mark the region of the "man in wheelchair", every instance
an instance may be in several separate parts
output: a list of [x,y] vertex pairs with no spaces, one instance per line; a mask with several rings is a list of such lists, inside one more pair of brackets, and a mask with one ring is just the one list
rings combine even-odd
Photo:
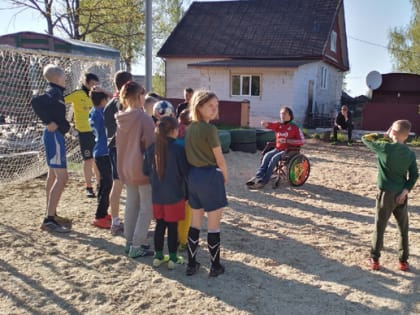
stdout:
[[246,185],[251,189],[258,189],[264,187],[270,180],[274,170],[283,156],[288,150],[299,149],[304,143],[304,137],[302,132],[293,120],[294,116],[292,110],[288,107],[282,107],[280,110],[280,114],[281,122],[273,122],[261,121],[262,127],[272,130],[276,133],[276,140],[274,149],[271,150],[264,154],[260,167],[258,168],[255,176],[246,182]]

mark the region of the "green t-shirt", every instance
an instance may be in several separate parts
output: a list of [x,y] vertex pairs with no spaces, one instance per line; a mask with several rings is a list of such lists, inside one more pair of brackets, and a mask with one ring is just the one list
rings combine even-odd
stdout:
[[366,146],[377,154],[378,172],[378,180],[377,185],[380,189],[398,193],[405,189],[411,190],[413,187],[419,175],[417,165],[415,153],[409,149],[406,144],[396,143],[390,143],[381,141],[377,141],[371,137],[363,136],[362,141]]
[[216,160],[213,152],[213,148],[220,146],[220,142],[217,129],[214,125],[202,121],[191,123],[186,132],[185,139],[185,147],[187,159],[190,164],[195,167],[213,166],[217,166]]

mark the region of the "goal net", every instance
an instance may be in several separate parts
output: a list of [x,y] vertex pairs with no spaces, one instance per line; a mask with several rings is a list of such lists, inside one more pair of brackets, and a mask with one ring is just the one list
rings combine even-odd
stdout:
[[[42,132],[44,127],[33,111],[30,102],[34,93],[42,93],[47,87],[47,83],[42,74],[44,65],[55,64],[63,68],[66,74],[66,94],[79,87],[81,75],[86,72],[92,72],[98,75],[101,83],[108,91],[112,91],[112,77],[115,72],[115,61],[110,59],[52,52],[46,51],[14,48],[0,45],[0,184],[27,180],[45,174],[48,170],[45,159],[45,152],[42,140]],[[81,158],[77,137],[67,133],[66,138],[67,160],[69,165],[80,162]],[[72,116],[71,106],[67,106],[67,119],[71,122]]]

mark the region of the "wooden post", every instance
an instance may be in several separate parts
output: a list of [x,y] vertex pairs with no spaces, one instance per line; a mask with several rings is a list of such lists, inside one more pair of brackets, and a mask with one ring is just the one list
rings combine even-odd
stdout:
[[250,123],[250,101],[248,100],[243,100],[241,104],[241,115],[240,126],[243,127],[249,127]]

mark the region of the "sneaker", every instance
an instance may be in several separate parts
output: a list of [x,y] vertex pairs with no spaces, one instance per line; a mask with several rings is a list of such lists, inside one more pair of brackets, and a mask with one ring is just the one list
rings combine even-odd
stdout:
[[69,228],[59,224],[57,222],[53,221],[44,221],[41,226],[41,230],[49,232],[62,233],[69,233],[70,231],[70,229]]
[[105,229],[110,229],[111,225],[111,222],[105,218],[101,218],[99,219],[95,219],[92,223],[94,226]]
[[177,256],[177,261],[175,262],[171,260],[168,261],[168,269],[171,270],[175,269],[176,267],[176,265],[184,264],[184,258],[181,256]]
[[152,256],[154,255],[154,251],[149,249],[151,247],[147,245],[142,245],[139,247],[131,246],[129,251],[128,256],[131,258],[136,258],[141,257]]
[[407,271],[409,269],[409,265],[408,262],[405,262],[399,261],[399,270],[403,271]]
[[125,255],[126,253],[128,256],[131,247],[131,243],[129,243],[127,242],[124,248]]
[[105,217],[105,219],[112,221],[112,216],[109,214],[108,213]]
[[331,145],[337,145],[337,141],[333,141],[332,140]]
[[92,187],[87,187],[86,190],[86,196],[89,198],[95,198],[96,196],[94,192]]
[[249,185],[248,188],[251,189],[260,189],[264,187],[266,185],[264,184],[260,181],[259,181],[253,185]]
[[68,228],[71,228],[72,226],[72,219],[66,218],[67,217],[63,217],[56,215],[55,214],[54,220],[59,224],[64,226]]
[[223,274],[225,270],[224,266],[220,264],[218,265],[220,266],[211,266],[209,273],[209,277],[217,277],[219,275]]
[[154,267],[158,267],[163,264],[168,262],[170,259],[169,255],[164,255],[162,259],[157,258],[155,257],[152,263],[153,268]]
[[187,247],[187,244],[181,244],[181,242],[178,246],[177,251],[180,252],[186,251]]
[[353,146],[352,142],[350,141],[351,142],[347,142],[347,146]]
[[373,270],[378,270],[380,269],[380,265],[379,261],[372,260],[374,259],[372,258],[368,258],[365,260],[365,264],[370,268]]
[[186,271],[186,275],[189,276],[196,274],[200,268],[201,264],[198,262],[196,262],[194,266],[187,265]]
[[124,231],[124,225],[121,221],[119,225],[111,225],[110,232],[112,233],[110,234],[114,236],[118,235],[122,235]]

